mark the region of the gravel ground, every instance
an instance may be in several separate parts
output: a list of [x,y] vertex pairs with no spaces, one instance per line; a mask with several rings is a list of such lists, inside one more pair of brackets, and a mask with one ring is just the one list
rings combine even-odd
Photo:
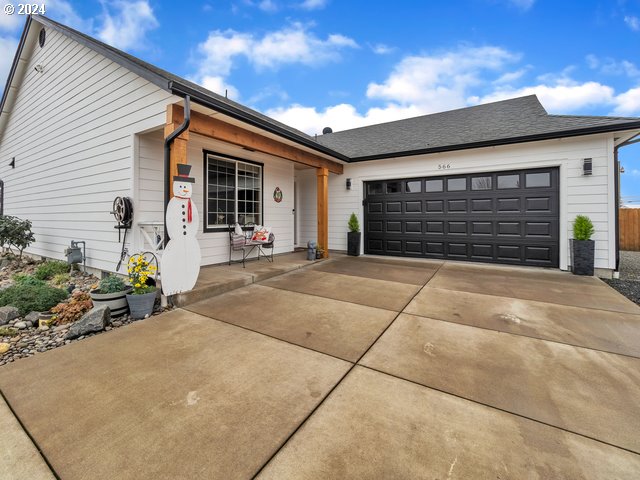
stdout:
[[624,251],[620,251],[620,279],[605,280],[610,286],[640,306],[640,252]]
[[620,280],[633,280],[640,281],[640,252],[630,251],[620,251]]

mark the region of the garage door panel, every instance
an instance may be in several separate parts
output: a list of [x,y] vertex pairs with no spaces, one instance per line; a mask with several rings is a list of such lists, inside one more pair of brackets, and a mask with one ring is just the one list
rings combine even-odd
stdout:
[[549,266],[558,266],[559,208],[558,169],[534,169],[523,171],[380,181],[366,184],[365,253],[434,258],[451,258],[502,263]]
[[448,205],[447,203],[449,213],[467,213],[467,201],[462,199],[456,199],[452,200],[448,200]]
[[408,213],[422,213],[423,202],[419,201],[405,201],[405,212]]
[[466,235],[467,233],[467,224],[466,222],[454,221],[449,221],[448,223],[447,221],[448,227],[448,233],[451,235]]

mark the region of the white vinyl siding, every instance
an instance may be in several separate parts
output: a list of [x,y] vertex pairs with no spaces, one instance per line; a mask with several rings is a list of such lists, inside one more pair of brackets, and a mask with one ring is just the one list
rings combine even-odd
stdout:
[[[46,46],[25,46],[29,59],[24,79],[14,79],[20,86],[0,143],[0,158],[4,159],[0,165],[0,178],[5,182],[5,213],[32,220],[36,241],[27,251],[42,256],[64,259],[63,250],[74,240],[85,240],[87,244],[87,264],[93,268],[113,270],[121,252],[114,217],[110,213],[115,196],[132,196],[132,134],[164,123],[166,107],[171,95],[126,69],[52,29],[47,29]],[[12,170],[7,164],[15,156],[16,168]],[[36,72],[34,66],[43,65],[43,73]]]
[[[188,162],[192,165],[191,176],[195,178],[193,200],[199,210],[201,222],[204,221],[204,176],[203,151],[206,150],[263,164],[263,223],[271,228],[276,237],[274,253],[290,252],[294,249],[293,240],[293,193],[294,167],[292,162],[256,152],[251,152],[235,146],[194,134],[190,134],[188,145]],[[163,141],[161,132],[139,135],[137,176],[140,192],[134,222],[161,222],[163,215],[162,201],[163,197],[162,166]],[[202,222],[197,236],[200,245],[202,256],[202,265],[222,263],[229,261],[229,238],[228,231],[216,232],[205,232]],[[277,186],[283,191],[283,199],[279,204],[273,200],[273,192]],[[142,238],[138,235],[136,239],[138,249],[142,247]]]
[[[556,166],[560,167],[560,268],[567,269],[569,256],[569,240],[572,235],[572,221],[578,213],[588,215],[594,223],[596,231],[594,238],[596,242],[595,263],[596,268],[615,269],[614,241],[613,174],[612,158],[613,146],[610,135],[595,135],[588,137],[553,140],[506,146],[361,162],[345,165],[343,175],[330,175],[329,182],[330,209],[329,214],[329,248],[337,250],[346,250],[347,224],[351,212],[356,212],[361,222],[363,221],[363,182],[368,180],[463,174],[468,173]],[[593,158],[593,174],[587,177],[582,174],[583,158]],[[301,200],[302,205],[315,201],[315,192],[302,190],[307,198]],[[345,181],[347,177],[352,179],[352,190],[346,190]]]

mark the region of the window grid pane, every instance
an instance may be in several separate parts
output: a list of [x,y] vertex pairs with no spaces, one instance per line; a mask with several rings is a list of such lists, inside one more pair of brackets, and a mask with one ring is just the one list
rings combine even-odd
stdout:
[[229,225],[237,221],[242,224],[251,223],[260,223],[262,198],[261,189],[262,166],[207,156],[207,226]]

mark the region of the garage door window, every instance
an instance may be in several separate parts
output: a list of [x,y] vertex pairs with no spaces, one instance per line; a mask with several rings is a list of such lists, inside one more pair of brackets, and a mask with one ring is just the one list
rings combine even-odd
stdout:
[[519,188],[520,184],[520,175],[499,175],[497,179],[497,188],[502,189]]
[[433,180],[426,180],[425,183],[425,192],[442,192],[443,190],[443,180],[441,179],[437,179]]
[[540,173],[530,173],[526,174],[525,187],[528,188],[539,188],[550,187],[551,183],[551,177],[549,172],[544,172]]
[[467,179],[465,178],[452,178],[447,180],[447,190],[450,191],[463,191],[467,189]]
[[387,182],[386,188],[386,192],[387,194],[391,194],[400,193],[401,191],[401,183],[399,182]]
[[471,186],[472,190],[476,191],[483,190],[492,190],[492,176],[484,176],[482,177],[473,177],[471,180]]
[[417,181],[410,180],[412,181],[407,181],[405,185],[405,192],[408,193],[421,193],[421,181],[417,180]]

